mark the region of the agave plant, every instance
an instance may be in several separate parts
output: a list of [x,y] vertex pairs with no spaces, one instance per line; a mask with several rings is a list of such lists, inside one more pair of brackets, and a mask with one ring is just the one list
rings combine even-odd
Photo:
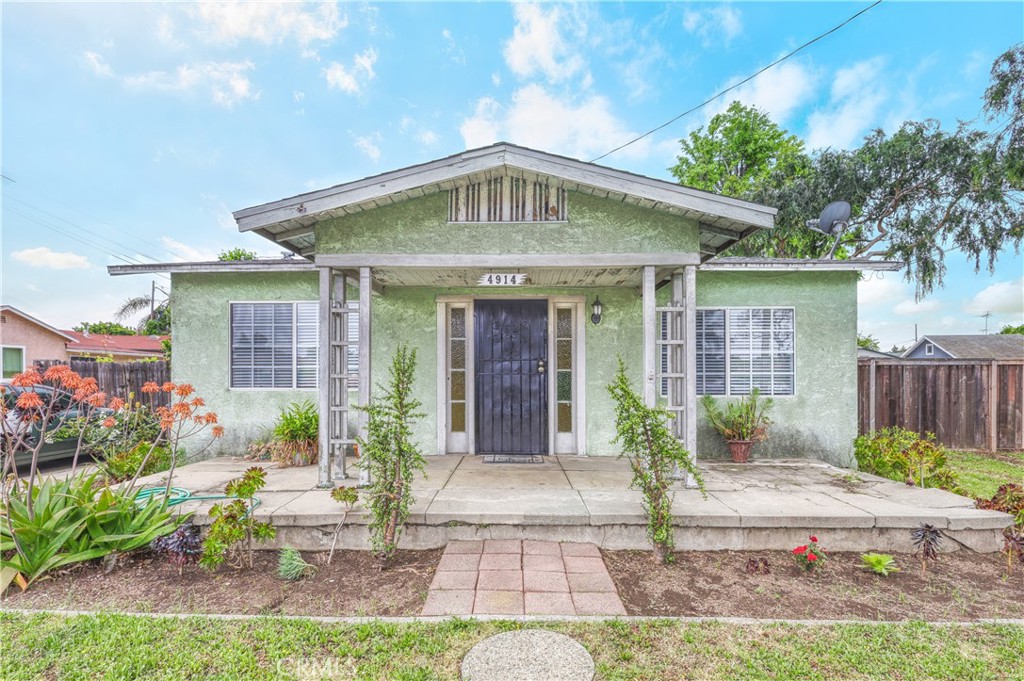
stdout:
[[1007,573],[1009,574],[1012,570],[1012,563],[1015,556],[1019,561],[1024,561],[1024,531],[1014,527],[1004,529],[1004,545],[1000,552],[1005,553],[1007,560]]
[[298,550],[290,547],[286,547],[280,551],[278,566],[278,575],[283,579],[290,581],[294,581],[314,572],[316,568],[304,560]]
[[180,576],[185,565],[198,562],[202,552],[202,543],[200,535],[200,529],[189,520],[179,526],[173,532],[153,540],[150,547],[156,553],[166,555],[169,561],[178,567]]

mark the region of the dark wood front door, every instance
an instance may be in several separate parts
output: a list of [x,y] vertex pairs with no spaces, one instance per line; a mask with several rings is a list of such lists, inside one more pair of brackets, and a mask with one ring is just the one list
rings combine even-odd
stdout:
[[546,454],[548,450],[547,393],[547,300],[476,300],[475,305],[475,341],[476,449],[479,454]]

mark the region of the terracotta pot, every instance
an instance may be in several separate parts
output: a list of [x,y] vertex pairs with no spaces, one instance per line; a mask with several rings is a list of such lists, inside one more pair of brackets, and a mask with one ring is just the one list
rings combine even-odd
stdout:
[[738,463],[747,463],[749,458],[753,443],[752,441],[746,441],[736,440],[727,442],[732,458],[733,462]]

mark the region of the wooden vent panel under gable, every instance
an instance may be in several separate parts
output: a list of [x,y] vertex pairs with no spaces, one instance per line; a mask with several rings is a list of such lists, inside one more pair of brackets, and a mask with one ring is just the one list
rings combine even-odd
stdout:
[[449,190],[448,222],[558,222],[567,220],[567,192],[565,188],[547,182],[507,176],[502,176],[465,184]]

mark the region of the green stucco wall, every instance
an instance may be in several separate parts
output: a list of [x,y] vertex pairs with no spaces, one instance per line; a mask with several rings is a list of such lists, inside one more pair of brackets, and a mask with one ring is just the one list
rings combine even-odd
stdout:
[[[778,272],[698,272],[697,303],[699,307],[791,306],[795,308],[796,344],[796,377],[794,396],[775,396],[768,441],[754,445],[753,455],[757,457],[804,457],[819,458],[840,466],[856,467],[851,444],[857,433],[856,342],[856,272]],[[698,431],[698,451],[701,458],[728,457],[727,449],[722,440],[706,423],[701,415]]]
[[211,443],[199,437],[184,441],[190,457],[209,445],[203,456],[219,454],[241,455],[245,453],[246,446],[272,425],[279,412],[291,402],[307,400],[317,401],[317,390],[239,390],[230,388],[230,336],[229,303],[245,301],[295,301],[318,299],[318,279],[316,273],[233,273],[229,274],[172,274],[172,381],[191,383],[210,409],[216,412],[225,430],[224,437]]
[[443,192],[368,211],[329,220],[317,226],[316,253],[455,253],[459,254],[538,253],[694,252],[697,248],[697,226],[695,221],[665,213],[571,191],[568,197],[568,223],[448,224],[447,219],[447,193]]
[[[796,313],[796,395],[776,398],[769,441],[756,445],[755,456],[820,458],[839,465],[853,466],[852,441],[856,434],[856,274],[833,272],[698,272],[697,301],[700,307],[794,306]],[[214,443],[206,454],[243,454],[246,445],[271,426],[279,411],[291,402],[318,398],[315,390],[233,390],[229,388],[229,301],[316,300],[317,275],[304,273],[273,274],[175,274],[173,278],[173,380],[192,383],[225,425],[225,438]],[[585,295],[587,313],[596,293],[605,305],[601,325],[586,324],[586,433],[588,455],[615,455],[613,406],[606,392],[621,354],[639,390],[641,381],[642,313],[640,294],[636,289],[531,289],[495,290],[488,295],[518,292],[533,295]],[[418,351],[415,395],[423,404],[426,415],[415,427],[415,436],[426,453],[436,453],[437,414],[436,299],[438,295],[480,294],[480,289],[434,289],[393,287],[373,298],[373,384],[386,379],[388,365],[397,343],[405,342]],[[702,458],[727,456],[725,445],[700,417],[698,451]],[[189,443],[189,452],[196,452],[207,442],[196,440]],[[669,286],[658,291],[659,303],[668,300]]]

